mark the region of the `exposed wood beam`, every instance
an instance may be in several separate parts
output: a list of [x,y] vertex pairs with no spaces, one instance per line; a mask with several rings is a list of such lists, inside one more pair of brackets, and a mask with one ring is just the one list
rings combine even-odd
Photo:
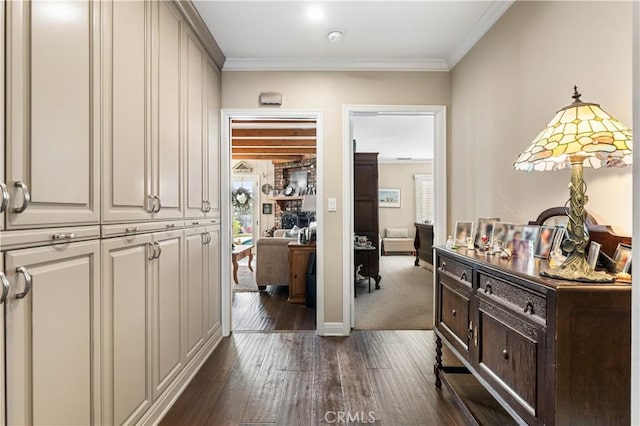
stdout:
[[300,161],[306,156],[300,155],[272,155],[250,154],[232,154],[232,159],[241,160],[270,160],[275,163],[278,162],[289,162]]
[[[242,125],[243,124],[268,124],[291,123],[295,123],[293,124],[302,123],[306,123],[315,125],[316,121],[314,120],[301,119],[299,120],[290,119],[284,120],[279,119],[267,120],[252,120],[234,119],[232,122],[232,126],[238,124]],[[253,127],[259,127],[258,125]]]
[[248,139],[232,138],[232,147],[253,146],[263,147],[270,146],[277,146],[290,147],[294,146],[311,147],[316,147],[316,139],[285,139],[281,138],[273,139]]
[[295,147],[291,148],[275,147],[261,147],[235,148],[231,149],[233,154],[252,154],[252,153],[268,155],[311,155],[316,153],[315,148],[301,148]]
[[232,137],[276,137],[299,136],[316,136],[316,128],[308,129],[266,129],[264,128],[258,129],[237,128],[232,130]]

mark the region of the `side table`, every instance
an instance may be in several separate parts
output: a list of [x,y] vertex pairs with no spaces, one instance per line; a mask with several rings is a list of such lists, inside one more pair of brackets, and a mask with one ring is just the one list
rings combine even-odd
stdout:
[[293,303],[306,304],[306,276],[309,258],[310,254],[316,250],[316,244],[300,244],[296,242],[290,242],[288,246],[289,274],[289,293],[288,302]]
[[[364,257],[366,258],[366,269],[368,281],[368,286],[369,294],[371,291],[371,273],[370,269],[371,263],[371,255],[378,249],[374,246],[364,247],[358,246],[354,246],[354,262],[357,266],[358,263],[357,259]],[[354,297],[357,297],[356,289],[357,287],[357,268],[354,268]],[[377,289],[381,288],[380,287],[378,281],[377,279],[375,287]]]

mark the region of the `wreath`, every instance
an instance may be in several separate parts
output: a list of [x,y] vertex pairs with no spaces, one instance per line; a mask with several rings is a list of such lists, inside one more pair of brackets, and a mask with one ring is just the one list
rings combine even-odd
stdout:
[[249,190],[245,188],[241,187],[232,192],[232,199],[233,207],[237,210],[241,212],[245,212],[250,210],[253,199]]

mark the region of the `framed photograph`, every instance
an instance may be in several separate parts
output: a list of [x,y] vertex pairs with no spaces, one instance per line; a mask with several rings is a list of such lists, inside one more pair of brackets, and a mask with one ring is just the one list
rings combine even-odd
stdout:
[[481,239],[484,234],[489,238],[489,244],[491,244],[491,239],[493,228],[493,223],[500,221],[500,218],[479,218],[478,221],[477,228],[475,236],[474,244],[478,247],[481,243]]
[[551,248],[551,252],[557,252],[555,251],[561,252],[561,246],[565,236],[566,230],[567,229],[561,226],[556,226],[556,231],[554,235]]
[[506,242],[505,247],[509,249],[514,250],[514,244],[515,240],[522,239],[523,227],[524,226],[520,225],[511,224],[507,227],[507,231]]
[[379,207],[388,207],[401,208],[401,189],[385,188],[379,188],[378,193],[379,191]]
[[473,226],[473,222],[457,221],[456,224],[456,228],[454,240],[454,245],[462,247],[467,245],[467,238],[471,238]]
[[530,241],[535,245],[536,240],[537,241],[540,229],[540,225],[526,225],[523,227],[523,231],[522,238],[528,241]]
[[629,273],[631,261],[632,257],[631,246],[627,244],[619,243],[614,254],[613,260],[615,264],[617,272],[622,272]]
[[551,248],[553,244],[554,236],[556,229],[555,227],[545,226],[541,226],[534,250],[534,256],[540,258],[548,259]]
[[273,204],[269,203],[263,203],[262,206],[262,213],[265,214],[273,214]]
[[588,255],[587,258],[587,262],[589,266],[592,270],[594,270],[596,266],[601,247],[601,244],[598,243],[594,241],[591,241],[589,247]]
[[501,249],[506,247],[507,237],[509,226],[514,224],[503,222],[496,222],[493,224],[493,228],[491,236],[491,245],[500,244]]
[[533,249],[532,251],[533,242],[529,240],[523,239],[513,239],[513,249],[514,247],[513,255],[518,258],[528,258],[533,257]]

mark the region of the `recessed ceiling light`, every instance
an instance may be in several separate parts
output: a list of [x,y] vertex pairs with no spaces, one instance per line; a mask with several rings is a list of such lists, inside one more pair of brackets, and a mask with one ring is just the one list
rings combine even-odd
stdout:
[[313,5],[315,6],[310,6],[307,10],[307,18],[311,21],[321,21],[324,16],[324,12],[320,6],[317,6]]
[[331,30],[327,35],[328,40],[331,42],[338,42],[343,39],[344,33],[340,30]]

